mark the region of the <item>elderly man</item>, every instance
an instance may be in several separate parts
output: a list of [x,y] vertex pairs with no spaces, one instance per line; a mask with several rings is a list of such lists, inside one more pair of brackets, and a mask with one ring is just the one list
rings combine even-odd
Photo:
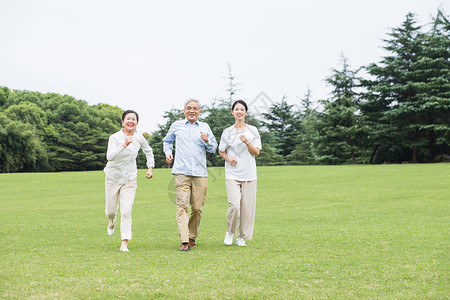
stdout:
[[[198,230],[202,214],[202,207],[205,200],[207,188],[207,175],[206,152],[215,153],[218,144],[208,124],[198,121],[201,112],[199,100],[193,99],[189,99],[185,102],[184,109],[185,119],[173,122],[163,141],[163,149],[166,156],[166,161],[169,165],[173,162],[174,158],[172,153],[173,149],[173,143],[175,140],[176,146],[175,161],[172,170],[174,176],[177,208],[176,220],[177,218],[179,236],[181,243],[180,251],[187,251],[196,246],[195,241],[198,235]],[[192,212],[188,214],[189,204]]]

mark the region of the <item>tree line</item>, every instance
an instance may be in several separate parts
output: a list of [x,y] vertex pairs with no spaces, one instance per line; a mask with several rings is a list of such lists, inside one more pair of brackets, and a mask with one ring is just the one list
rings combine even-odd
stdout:
[[105,156],[109,135],[120,129],[122,109],[105,104],[101,104],[90,106],[85,101],[79,100],[67,95],[61,95],[53,93],[42,94],[38,92],[20,91],[13,91],[3,86],[0,90],[0,172],[70,171],[95,170],[103,168],[107,162]]
[[[448,17],[439,9],[427,29],[418,24],[414,14],[408,14],[400,26],[391,30],[383,46],[388,54],[379,61],[356,69],[351,68],[346,58],[342,55],[340,67],[332,70],[326,81],[332,90],[328,98],[313,102],[309,88],[297,104],[289,104],[286,97],[270,105],[261,116],[253,114],[251,107],[246,122],[259,128],[264,148],[256,161],[260,165],[299,164],[334,164],[424,162],[450,161],[450,23]],[[0,87],[0,172],[70,171],[95,170],[102,169],[106,163],[106,154],[108,136],[120,129],[122,108],[105,104],[91,105],[67,95],[11,90],[6,87]],[[215,100],[202,108],[201,120],[209,124],[218,141],[223,130],[235,122],[230,112],[231,103],[238,98],[238,84],[230,69],[229,76],[228,97]],[[155,132],[145,135],[154,150],[156,167],[166,167],[161,142],[173,121],[184,118],[183,110],[173,109],[164,113],[164,121]],[[208,166],[223,166],[223,161],[218,154],[208,154]],[[141,153],[138,157],[138,166],[145,166],[145,158]]]
[[[297,104],[289,104],[285,96],[278,102],[272,104],[261,118],[252,117],[251,106],[248,122],[260,128],[263,145],[262,155],[257,158],[258,165],[293,164],[335,164],[425,162],[450,161],[450,19],[439,9],[427,30],[417,24],[414,14],[409,13],[402,24],[388,33],[389,38],[384,41],[384,48],[388,54],[379,61],[356,69],[351,69],[346,58],[342,56],[340,68],[332,70],[325,82],[333,89],[329,98],[323,99],[315,106],[309,88]],[[210,124],[216,138],[220,138],[222,130],[234,122],[229,110],[231,103],[237,99],[238,88],[230,69],[229,78],[228,98],[215,100],[211,106],[207,106],[203,119]],[[173,110],[165,113],[166,124],[160,126],[159,130],[152,135],[151,141],[156,144],[166,132],[171,122],[183,115],[181,111]],[[209,163],[214,166],[224,164],[216,157],[209,157]]]

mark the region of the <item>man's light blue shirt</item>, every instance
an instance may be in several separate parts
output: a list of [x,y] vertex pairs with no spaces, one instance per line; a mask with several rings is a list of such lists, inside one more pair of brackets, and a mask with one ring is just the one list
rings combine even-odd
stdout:
[[[175,140],[176,148],[175,159],[171,174],[181,174],[191,176],[208,177],[206,158],[206,151],[213,153],[215,152],[218,145],[216,140],[208,124],[198,121],[192,124],[186,119],[183,120],[175,121],[171,126],[167,134],[163,139],[163,150],[166,156],[172,154],[173,148],[173,143]],[[201,132],[207,133],[208,142],[204,142],[201,138]]]

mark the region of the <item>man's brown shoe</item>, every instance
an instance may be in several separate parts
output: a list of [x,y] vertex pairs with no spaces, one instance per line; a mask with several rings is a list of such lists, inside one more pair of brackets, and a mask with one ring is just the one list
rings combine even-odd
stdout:
[[197,246],[194,239],[189,239],[189,244],[190,248],[193,248]]
[[191,249],[190,245],[188,244],[190,243],[182,243],[181,246],[180,251],[187,251]]

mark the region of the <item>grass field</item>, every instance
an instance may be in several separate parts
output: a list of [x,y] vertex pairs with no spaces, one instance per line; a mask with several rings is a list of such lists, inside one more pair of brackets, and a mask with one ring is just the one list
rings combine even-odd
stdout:
[[106,233],[107,219],[104,213],[104,174],[100,171],[93,172],[0,174],[0,298],[57,298],[178,298],[282,298],[387,298],[446,299],[450,298],[449,277],[450,273],[449,236],[450,164],[417,164],[411,165],[258,167],[258,195],[254,239],[247,242],[247,247],[225,246],[223,240],[226,230],[227,203],[223,168],[210,168],[208,194],[204,208],[197,249],[179,253],[172,177],[168,169],[155,169],[154,179],[146,180],[144,171],[140,170],[136,198],[133,210],[133,240],[129,245],[130,253],[120,253],[120,230],[110,237]]

